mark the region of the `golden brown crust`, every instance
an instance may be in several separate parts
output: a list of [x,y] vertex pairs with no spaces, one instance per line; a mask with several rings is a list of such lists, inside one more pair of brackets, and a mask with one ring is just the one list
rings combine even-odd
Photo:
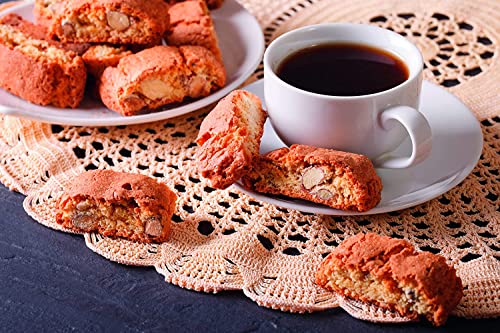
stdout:
[[43,105],[53,105],[59,107],[77,107],[83,97],[86,79],[86,71],[82,59],[74,53],[59,48],[57,44],[48,42],[42,39],[41,31],[38,27],[14,14],[9,14],[0,20],[0,83],[1,87],[18,96],[32,103]]
[[73,0],[64,8],[63,13],[59,15],[53,20],[49,30],[50,35],[57,36],[62,42],[128,44],[148,44],[155,43],[164,33],[169,26],[168,6],[163,0],[103,0],[99,1],[89,0]]
[[218,45],[218,40],[210,14],[204,0],[193,0],[177,3],[171,6],[169,10],[170,20],[170,26],[165,35],[166,40],[168,45],[173,45],[177,46],[184,45],[195,45],[202,46],[211,51],[220,62],[222,62],[222,55]]
[[[106,236],[127,238],[134,241],[149,242],[162,242],[168,237],[171,221],[171,217],[174,211],[176,202],[176,195],[164,184],[144,175],[118,172],[107,170],[97,170],[82,173],[74,179],[58,202],[58,212],[56,217],[57,223],[61,224],[66,228],[81,232],[98,232]],[[78,204],[83,203],[89,206],[88,202],[97,203],[97,211],[111,212],[106,216],[100,216],[100,221],[95,220],[96,214],[92,215],[94,219],[85,224],[77,220],[79,214],[85,214],[86,207],[79,209]],[[126,224],[123,220],[119,220],[103,223],[103,220],[115,217],[116,209],[124,207],[126,217],[136,216],[127,226],[118,227],[119,223]],[[155,231],[148,230],[147,222],[152,219],[158,223]]]
[[380,202],[381,196],[382,184],[371,162],[366,156],[350,153],[302,145],[293,145],[289,148],[283,148],[270,152],[256,160],[251,172],[246,175],[242,179],[244,186],[259,192],[290,196],[326,205],[336,209],[366,211],[374,207]]
[[107,107],[126,116],[137,114],[145,110],[151,110],[170,103],[180,102],[187,97],[196,98],[207,95],[225,85],[225,73],[223,67],[208,50],[198,46],[183,46],[179,48],[168,46],[157,46],[138,53],[124,57],[116,67],[108,67],[102,75],[99,90],[102,101]]
[[[458,304],[463,294],[461,281],[454,268],[447,265],[445,259],[441,256],[426,252],[418,252],[406,241],[378,235],[372,233],[364,234],[360,233],[346,240],[329,255],[323,261],[316,274],[316,284],[349,297],[376,304],[383,307],[398,311],[402,315],[412,319],[417,319],[419,315],[416,309],[410,306],[415,303],[412,299],[421,301],[425,310],[420,315],[424,315],[437,326],[444,324],[449,314]],[[336,280],[336,271],[346,272],[350,276],[358,276],[360,281],[369,276],[385,287],[377,292],[391,293],[396,296],[392,297],[398,301],[401,297],[401,290],[405,288],[411,288],[412,298],[405,302],[401,303],[384,301],[370,296],[372,294],[351,288],[347,288]]]
[[267,114],[262,108],[260,99],[253,94],[242,90],[235,90],[219,102],[202,123],[196,142],[201,146],[197,153],[198,170],[203,177],[210,179],[212,186],[219,189],[226,188],[235,182],[250,170],[253,161],[258,157],[260,144],[263,133],[263,129]]

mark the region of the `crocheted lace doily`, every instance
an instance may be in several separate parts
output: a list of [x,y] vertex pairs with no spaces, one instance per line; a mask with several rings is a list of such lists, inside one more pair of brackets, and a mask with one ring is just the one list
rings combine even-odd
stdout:
[[[413,208],[382,215],[355,217],[338,217],[315,215],[284,209],[255,200],[231,188],[224,191],[215,190],[197,174],[194,159],[197,146],[194,142],[201,121],[210,109],[201,110],[178,118],[142,125],[92,128],[50,125],[8,117],[0,118],[0,180],[7,186],[26,195],[24,206],[27,213],[40,223],[56,230],[66,231],[54,222],[56,200],[71,177],[90,169],[111,169],[145,174],[157,178],[177,192],[179,198],[169,241],[159,245],[143,244],[103,237],[97,234],[83,234],[87,247],[111,260],[130,265],[153,266],[169,282],[185,288],[208,292],[238,289],[260,305],[293,312],[315,311],[340,306],[354,316],[365,320],[395,322],[406,320],[399,315],[357,302],[345,300],[314,285],[314,274],[322,259],[347,237],[366,231],[407,239],[419,249],[439,253],[455,266],[465,286],[465,295],[454,314],[467,317],[490,317],[500,315],[500,175],[500,119],[498,81],[500,77],[499,44],[500,3],[496,1],[405,1],[357,0],[347,3],[341,0],[271,1],[244,0],[243,4],[257,17],[263,28],[267,42],[284,32],[299,26],[328,21],[366,22],[392,29],[408,37],[419,46],[425,57],[425,78],[448,88],[469,106],[481,122],[484,138],[483,154],[476,168],[461,184],[440,197]],[[261,66],[250,81],[263,75]]]

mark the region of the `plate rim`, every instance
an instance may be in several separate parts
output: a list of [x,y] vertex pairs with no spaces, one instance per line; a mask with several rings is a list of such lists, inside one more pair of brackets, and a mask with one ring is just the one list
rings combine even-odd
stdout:
[[[168,110],[158,111],[140,115],[130,116],[123,116],[117,113],[115,117],[107,119],[103,118],[94,119],[81,117],[76,120],[67,115],[72,109],[61,109],[61,115],[46,117],[46,114],[40,112],[35,110],[23,110],[16,107],[4,105],[0,102],[0,114],[17,117],[30,120],[53,124],[75,126],[97,126],[95,127],[130,125],[154,122],[169,119],[194,112],[212,104],[216,102],[244,83],[255,71],[258,67],[262,59],[265,48],[265,41],[263,32],[256,18],[243,6],[237,0],[226,0],[225,6],[233,5],[239,7],[235,17],[240,16],[243,12],[252,23],[252,30],[247,28],[244,30],[252,32],[252,48],[256,49],[255,54],[259,55],[252,59],[247,60],[249,63],[247,68],[232,83],[225,86],[219,90],[207,96],[182,106]],[[13,6],[5,10],[1,15],[5,15],[34,5],[34,1],[30,0]],[[18,98],[32,107],[45,107],[28,102],[4,90],[4,92],[10,94],[12,98]],[[104,107],[109,112],[116,113]],[[258,30],[254,28],[258,28],[259,34],[254,33]]]
[[[284,208],[296,210],[302,212],[333,216],[361,216],[382,214],[402,210],[413,207],[431,200],[447,192],[462,182],[472,171],[476,166],[481,156],[483,148],[484,137],[478,120],[468,106],[456,96],[445,89],[429,81],[424,79],[422,89],[427,85],[432,86],[447,94],[461,104],[468,111],[475,121],[473,125],[477,129],[478,139],[475,151],[470,154],[475,156],[465,167],[450,175],[445,179],[412,192],[407,193],[415,193],[426,190],[432,186],[444,182],[449,181],[449,183],[440,187],[427,196],[423,196],[419,199],[404,203],[400,205],[379,207],[379,205],[366,212],[344,211],[332,208],[319,204],[292,198],[290,200],[298,201],[298,203],[291,202],[272,195],[262,194],[245,188],[239,181],[233,184],[236,189],[255,199]],[[245,90],[263,84],[263,78],[241,88]],[[301,201],[308,204],[308,206],[304,206]]]

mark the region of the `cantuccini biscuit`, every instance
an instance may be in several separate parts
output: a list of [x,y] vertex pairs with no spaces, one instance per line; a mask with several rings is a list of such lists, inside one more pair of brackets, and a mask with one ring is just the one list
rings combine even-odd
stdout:
[[137,114],[145,110],[151,110],[170,103],[181,102],[187,97],[196,98],[208,95],[225,84],[225,73],[223,67],[207,49],[197,46],[183,46],[179,47],[165,46],[157,46],[122,58],[117,67],[109,67],[104,70],[99,88],[100,95],[103,102],[107,107],[126,116]]
[[443,257],[427,252],[418,252],[406,241],[370,233],[359,234],[346,240],[324,259],[316,275],[316,284],[351,298],[376,304],[382,307],[398,311],[402,315],[412,319],[416,319],[421,316],[425,317],[437,326],[444,324],[449,314],[458,304],[463,294],[461,280],[456,275],[455,269],[447,265]]
[[306,200],[326,205],[334,208],[343,210],[366,211],[376,206],[381,199],[382,183],[371,162],[366,156],[350,153],[302,145],[293,145],[289,148],[283,148],[270,152],[256,160],[251,171],[242,178],[244,186],[259,192],[282,195]]
[[0,24],[4,25],[8,25],[23,33],[28,37],[33,39],[42,40],[46,40],[53,45],[60,47],[61,46],[59,43],[47,39],[47,32],[46,28],[40,25],[31,22],[14,13],[10,13],[0,18]]
[[169,10],[170,22],[170,26],[165,35],[166,40],[168,45],[173,45],[177,46],[184,45],[197,45],[205,47],[213,53],[218,60],[222,62],[222,55],[218,45],[218,40],[210,14],[204,0],[192,0],[178,3],[171,6]]
[[25,34],[31,38],[35,39],[44,40],[50,44],[57,47],[67,51],[72,51],[81,56],[91,45],[87,43],[64,43],[48,38],[48,33],[46,27],[39,24],[34,24],[31,22],[24,19],[20,16],[14,13],[10,13],[1,18],[1,24],[11,25]]
[[43,105],[53,105],[59,107],[77,107],[83,98],[86,79],[86,70],[82,59],[74,52],[64,50],[56,43],[43,40],[43,29],[29,22],[14,14],[10,14],[0,19],[0,86],[13,94],[33,103]]
[[253,94],[242,90],[236,90],[220,101],[217,105],[203,121],[196,142],[201,146],[198,150],[197,157],[198,169],[202,176],[210,180],[212,186],[219,189],[226,188],[238,180],[250,170],[253,162],[259,155],[259,149],[267,114],[262,108],[260,99]]
[[124,57],[132,54],[132,52],[128,50],[123,46],[115,46],[103,44],[101,45],[93,45],[81,56],[85,64],[89,74],[91,74],[94,78],[99,79],[104,71],[106,67],[116,67],[121,59]]
[[162,242],[166,240],[169,234],[172,215],[176,206],[176,195],[164,184],[144,175],[116,172],[109,170],[96,170],[82,173],[74,179],[58,202],[57,222],[66,228],[80,232],[97,232],[105,236],[126,238],[130,240],[144,242]]
[[149,44],[157,42],[169,26],[168,5],[162,0],[103,0],[99,1],[87,0],[73,0],[66,5],[63,12],[52,21],[49,32],[63,42],[90,43],[133,44]]

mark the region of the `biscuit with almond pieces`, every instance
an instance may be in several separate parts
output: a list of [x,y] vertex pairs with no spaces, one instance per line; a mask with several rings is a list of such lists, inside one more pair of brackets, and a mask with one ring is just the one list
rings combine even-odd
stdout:
[[112,170],[94,170],[82,173],[74,178],[58,201],[58,211],[56,215],[56,221],[66,228],[78,232],[96,232],[109,237],[119,237],[140,242],[163,242],[168,238],[172,216],[176,206],[176,195],[164,184],[144,175],[111,171]]
[[447,264],[444,257],[427,252],[417,252],[408,241],[378,235],[371,233],[366,234],[360,233],[344,241],[327,256],[321,264],[316,275],[316,284],[350,298],[375,304],[381,307],[397,311],[403,316],[412,319],[425,317],[435,325],[439,326],[444,324],[451,311],[458,305],[463,294],[463,288],[461,280],[456,274],[455,269]]
[[293,145],[289,148],[281,148],[266,154],[255,160],[252,170],[242,178],[244,186],[258,192],[282,195],[306,200],[326,205],[335,209],[359,211],[364,212],[376,206],[381,200],[382,183],[371,162],[366,156],[333,150],[302,145]]

